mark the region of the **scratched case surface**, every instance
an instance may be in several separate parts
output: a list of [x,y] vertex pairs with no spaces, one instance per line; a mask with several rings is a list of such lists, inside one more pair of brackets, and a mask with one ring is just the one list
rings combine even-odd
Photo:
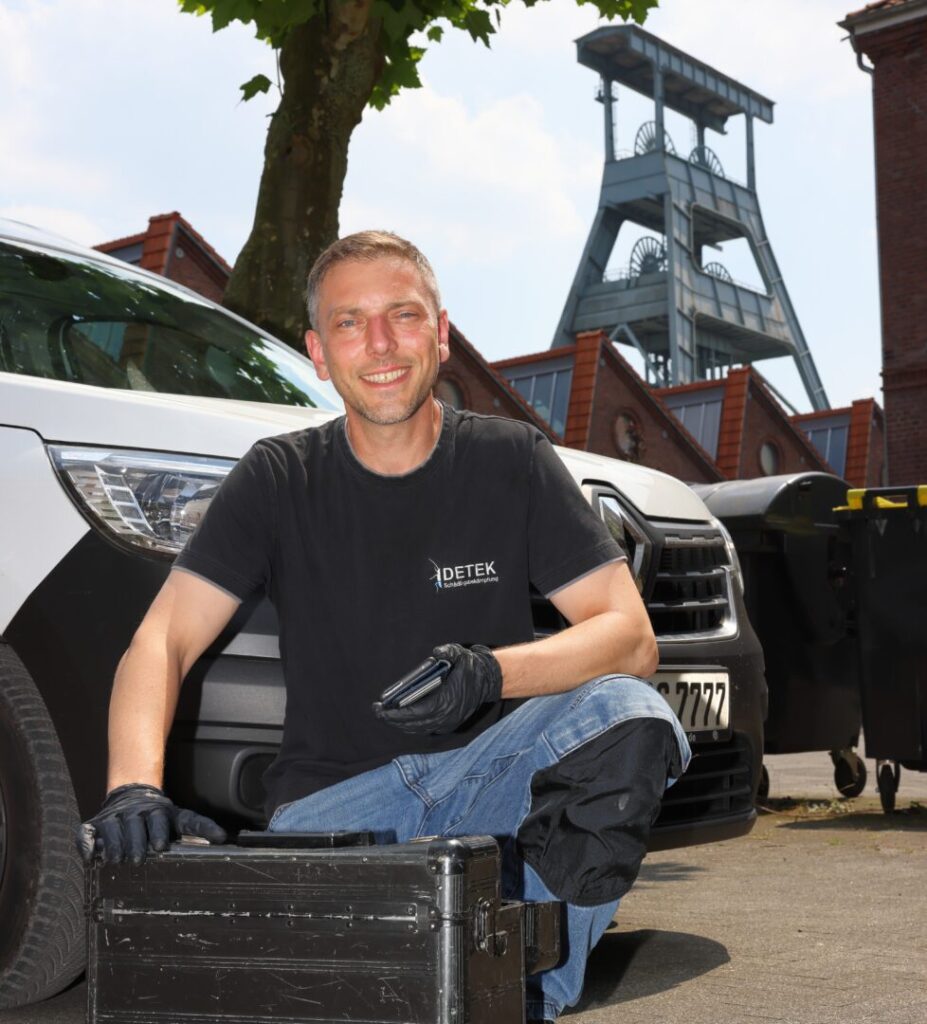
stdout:
[[[367,1024],[522,1024],[524,1019],[525,909],[521,903],[499,901],[499,847],[488,836],[388,846],[309,850],[175,846],[141,865],[95,866],[88,872],[88,1019],[91,1024],[170,1024],[213,1021],[360,1022]],[[529,966],[536,968],[537,944],[547,945],[546,958],[553,963],[554,919],[528,915]]]

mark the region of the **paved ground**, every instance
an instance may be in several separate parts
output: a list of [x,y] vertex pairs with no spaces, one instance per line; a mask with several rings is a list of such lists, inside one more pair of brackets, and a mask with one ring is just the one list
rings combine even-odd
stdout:
[[[927,1024],[927,774],[902,773],[897,814],[883,815],[872,781],[861,799],[836,801],[830,762],[825,753],[769,757],[770,806],[748,838],[656,854],[647,859],[638,882],[591,958],[584,1001],[566,1021],[584,1024]],[[41,1006],[0,1014],[0,1024],[78,1024],[84,1020],[86,988],[82,983]]]
[[927,774],[902,772],[895,815],[883,814],[874,783],[875,762],[867,762],[870,780],[864,795],[853,801],[836,800],[831,761],[826,753],[769,756],[770,807],[748,837],[724,843],[654,854],[645,861],[641,876],[591,958],[583,1003],[569,1020],[581,1024],[927,1024]]

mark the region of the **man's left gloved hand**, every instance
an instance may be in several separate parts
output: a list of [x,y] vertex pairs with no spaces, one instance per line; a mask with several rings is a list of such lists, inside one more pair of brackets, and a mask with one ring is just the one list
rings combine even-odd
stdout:
[[471,717],[484,704],[501,700],[502,672],[498,662],[489,648],[478,644],[467,647],[454,643],[434,647],[433,658],[447,660],[451,665],[442,684],[430,693],[411,704],[401,708],[384,708],[378,702],[374,704],[374,712],[379,719],[409,733],[449,734]]
[[149,851],[157,852],[167,849],[171,839],[183,835],[190,835],[205,839],[212,843],[225,843],[226,832],[214,821],[193,811],[179,808],[156,786],[140,783],[130,783],[111,790],[98,814],[78,827],[75,839],[83,860],[88,863],[97,855],[106,865],[126,861],[140,865]]

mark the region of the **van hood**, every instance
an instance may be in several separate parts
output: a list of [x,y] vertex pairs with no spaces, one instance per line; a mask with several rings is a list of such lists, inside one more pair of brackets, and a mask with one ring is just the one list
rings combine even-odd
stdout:
[[31,429],[48,442],[144,449],[237,459],[259,438],[314,426],[336,417],[339,413],[326,410],[204,397],[118,390],[4,373],[0,373],[0,424]]
[[[0,372],[0,424],[35,431],[46,442],[149,450],[236,459],[260,438],[320,425],[341,414],[326,410],[194,396],[116,390]],[[704,503],[686,484],[666,474],[619,460],[566,448],[558,448],[558,453],[579,486],[597,483],[613,486],[647,518],[704,521],[712,518]]]

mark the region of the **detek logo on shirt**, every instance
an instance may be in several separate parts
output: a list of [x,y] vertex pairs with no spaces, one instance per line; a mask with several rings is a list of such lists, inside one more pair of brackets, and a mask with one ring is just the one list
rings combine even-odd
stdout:
[[451,566],[439,566],[434,560],[429,559],[434,571],[429,578],[433,581],[436,591],[480,584],[499,583],[499,578],[495,565],[495,560],[460,564]]

